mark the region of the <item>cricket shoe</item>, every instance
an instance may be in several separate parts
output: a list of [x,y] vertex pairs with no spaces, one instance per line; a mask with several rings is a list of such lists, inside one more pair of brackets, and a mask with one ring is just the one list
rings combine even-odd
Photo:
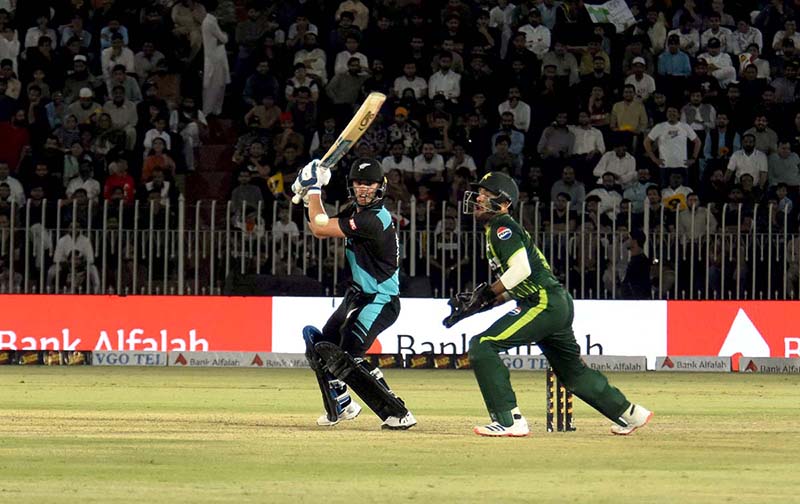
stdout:
[[526,419],[520,414],[513,414],[514,423],[509,427],[506,427],[495,421],[487,425],[474,427],[473,432],[478,435],[489,437],[526,437],[531,433]]
[[646,425],[655,414],[640,405],[631,404],[631,407],[619,418],[628,425],[622,426],[614,423],[611,428],[611,432],[616,435],[628,435],[632,433],[636,430]]
[[405,430],[409,429],[417,424],[417,422],[412,413],[409,410],[403,417],[389,416],[383,422],[381,426],[382,429],[395,430]]
[[353,420],[361,413],[362,408],[356,401],[351,401],[349,405],[345,408],[342,411],[334,421],[329,420],[328,415],[321,415],[317,420],[317,425],[320,426],[332,427],[344,420]]

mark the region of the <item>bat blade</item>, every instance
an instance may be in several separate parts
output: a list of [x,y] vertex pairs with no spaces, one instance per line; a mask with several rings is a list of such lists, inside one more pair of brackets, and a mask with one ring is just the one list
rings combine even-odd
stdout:
[[[320,165],[321,169],[331,169],[338,163],[357,142],[369,128],[372,123],[377,116],[386,98],[384,94],[377,92],[372,92],[367,97],[358,110],[334,143],[320,160]],[[301,199],[301,194],[295,194],[292,199],[294,204],[298,204]]]

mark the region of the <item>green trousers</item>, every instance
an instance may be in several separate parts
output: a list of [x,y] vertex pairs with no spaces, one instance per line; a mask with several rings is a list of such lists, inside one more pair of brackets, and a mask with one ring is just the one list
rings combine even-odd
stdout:
[[519,302],[517,308],[499,319],[483,332],[473,337],[470,342],[469,358],[490,416],[494,419],[509,425],[510,411],[517,406],[516,396],[510,382],[510,373],[498,354],[514,347],[533,343],[539,347],[562,384],[573,393],[612,421],[619,423],[619,417],[630,405],[625,396],[616,388],[610,385],[605,375],[586,366],[580,356],[580,348],[575,339],[572,329],[574,306],[571,296],[563,289],[540,292],[538,302]]

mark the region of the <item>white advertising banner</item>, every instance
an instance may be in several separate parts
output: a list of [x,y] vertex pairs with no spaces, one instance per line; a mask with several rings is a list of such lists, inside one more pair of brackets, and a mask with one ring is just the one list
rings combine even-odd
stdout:
[[[646,356],[649,367],[653,366],[657,356],[666,354],[667,340],[667,301],[576,301],[573,327],[582,354],[629,356]],[[401,313],[396,323],[381,334],[377,345],[373,346],[370,353],[466,353],[471,337],[485,330],[498,318],[515,307],[510,303],[464,320],[451,329],[446,329],[441,322],[449,313],[448,300],[404,298],[401,302]],[[273,301],[272,336],[272,352],[301,353],[305,351],[302,335],[303,326],[311,325],[321,328],[339,304],[341,298],[275,297]],[[540,354],[539,350],[534,346],[514,349],[509,354]]]

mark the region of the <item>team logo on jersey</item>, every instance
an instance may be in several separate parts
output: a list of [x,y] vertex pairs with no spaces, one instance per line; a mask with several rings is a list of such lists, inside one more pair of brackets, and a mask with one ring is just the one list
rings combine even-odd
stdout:
[[512,231],[509,227],[502,226],[497,229],[496,234],[499,239],[504,241],[509,239],[512,235]]
[[350,218],[352,219],[349,219],[349,225],[352,231],[353,229],[353,231],[357,230],[357,226],[354,220],[354,218]]

